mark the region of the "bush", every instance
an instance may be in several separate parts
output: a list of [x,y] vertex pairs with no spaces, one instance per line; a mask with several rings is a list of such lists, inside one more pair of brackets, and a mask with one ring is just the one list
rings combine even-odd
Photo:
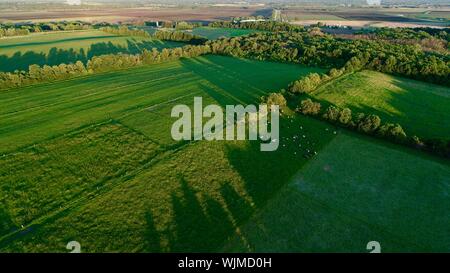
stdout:
[[397,124],[388,123],[381,126],[378,131],[378,135],[379,135],[383,137],[392,139],[396,141],[404,141],[407,137],[407,136],[400,124]]
[[271,104],[272,105],[278,105],[281,107],[283,107],[287,105],[287,102],[284,96],[280,93],[270,93],[267,98],[264,99],[270,109]]
[[338,120],[340,112],[338,108],[334,106],[329,106],[326,111],[324,115],[323,114],[323,118],[329,121],[330,121],[334,122]]
[[370,115],[366,116],[361,116],[358,122],[357,121],[358,130],[359,130],[365,133],[372,133],[374,132],[380,127],[381,123],[381,119],[379,116],[375,115]]
[[352,121],[352,112],[349,108],[345,108],[341,110],[339,114],[339,122],[344,125],[349,125]]
[[318,102],[314,102],[310,99],[306,99],[306,100],[301,101],[300,106],[297,110],[298,111],[305,115],[316,115],[320,113],[321,108],[321,104]]

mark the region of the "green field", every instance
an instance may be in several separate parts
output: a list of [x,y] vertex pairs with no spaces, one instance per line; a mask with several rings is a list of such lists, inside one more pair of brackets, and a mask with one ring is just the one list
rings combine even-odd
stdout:
[[97,30],[86,30],[82,31],[67,31],[43,33],[37,33],[26,36],[18,37],[10,37],[0,39],[0,71],[27,70],[29,65],[34,64],[45,65],[43,64],[56,65],[62,63],[74,62],[78,60],[86,61],[92,57],[104,54],[117,53],[121,52],[126,53],[138,53],[145,49],[172,47],[180,46],[180,43],[172,42],[164,42],[148,38],[140,37],[119,36],[107,33]]
[[[201,250],[210,251],[220,248],[225,239],[246,219],[295,173],[302,158],[302,153],[286,155],[282,150],[276,155],[261,154],[258,147],[245,142],[230,144],[213,142],[175,143],[170,138],[171,119],[169,115],[172,106],[179,103],[192,104],[194,96],[203,96],[205,103],[215,102],[220,104],[257,102],[260,96],[283,87],[293,80],[317,70],[295,65],[251,61],[217,56],[208,56],[75,79],[56,83],[39,85],[0,93],[0,99],[8,106],[0,110],[0,149],[3,155],[0,159],[0,213],[2,221],[0,232],[0,251],[50,251],[65,252],[66,239],[78,237],[86,251],[164,251]],[[200,227],[196,232],[203,240],[189,234],[192,222]],[[224,214],[230,222],[221,229],[214,228],[224,221]],[[286,121],[285,130],[290,131],[292,121]],[[324,143],[334,135],[320,136]],[[317,141],[311,146],[320,148],[322,141]],[[247,156],[260,159],[248,162]],[[268,171],[267,175],[258,177],[262,171]],[[277,183],[267,183],[277,178]]]
[[448,228],[450,220],[447,216],[450,205],[450,165],[446,162],[433,159],[418,153],[354,134],[340,133],[318,156],[305,165],[263,210],[255,215],[225,247],[223,251],[242,252],[368,252],[365,247],[369,241],[379,241],[383,252],[449,252],[450,240]]
[[225,38],[236,37],[246,35],[257,32],[258,31],[247,29],[242,29],[222,28],[200,27],[192,30],[192,34],[204,37],[210,40],[215,40],[221,37],[227,37]]
[[357,112],[371,113],[379,115],[385,121],[400,123],[408,135],[415,135],[427,138],[440,138],[447,139],[450,135],[450,126],[443,126],[443,121],[450,120],[450,88],[393,76],[373,71],[363,71],[340,78],[322,86],[311,95],[316,99],[342,107],[348,107]]
[[[65,246],[70,241],[80,241],[83,252],[155,252],[274,251],[343,251],[366,252],[365,245],[369,240],[379,240],[387,251],[448,251],[448,237],[438,237],[447,234],[450,166],[426,155],[359,136],[347,135],[331,125],[303,116],[292,116],[287,109],[281,120],[279,151],[262,153],[258,142],[176,142],[171,139],[170,129],[174,120],[170,116],[171,107],[178,104],[192,105],[194,96],[202,96],[205,104],[216,103],[221,105],[257,103],[262,95],[285,88],[290,82],[310,73],[323,71],[298,65],[253,61],[220,56],[207,56],[154,65],[0,92],[0,99],[4,104],[0,111],[0,252],[67,252]],[[316,157],[305,156],[316,152]]]

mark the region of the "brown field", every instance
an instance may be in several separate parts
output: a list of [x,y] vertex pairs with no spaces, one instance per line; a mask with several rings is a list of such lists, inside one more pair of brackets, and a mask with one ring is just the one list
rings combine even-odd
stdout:
[[303,25],[309,25],[321,22],[331,25],[342,26],[349,26],[358,28],[365,27],[446,27],[445,22],[439,22],[433,21],[421,14],[437,14],[443,18],[450,16],[450,9],[446,8],[442,8],[437,10],[429,10],[421,8],[356,8],[352,9],[342,8],[292,8],[283,12],[294,24]]
[[[31,21],[39,22],[46,21],[77,20],[90,22],[133,23],[156,20],[161,21],[201,21],[208,22],[218,20],[225,20],[235,17],[256,16],[260,15],[268,17],[272,12],[272,7],[261,5],[246,6],[232,5],[222,5],[210,6],[206,5],[193,7],[179,7],[159,6],[136,8],[124,7],[120,8],[116,7],[97,6],[70,8],[53,8],[45,10],[3,10],[0,14],[0,22],[4,21],[8,22]],[[283,16],[295,24],[302,25],[309,25],[321,22],[331,25],[344,26],[350,26],[357,28],[373,26],[378,27],[442,27],[446,26],[445,22],[434,22],[427,19],[427,14],[437,14],[443,18],[450,17],[450,8],[445,8],[430,10],[419,8],[328,8],[306,7],[292,7],[283,10]]]
[[147,8],[103,8],[79,9],[71,10],[61,9],[46,11],[2,11],[0,14],[0,21],[10,21],[14,22],[23,21],[47,21],[51,20],[55,21],[66,20],[80,20],[92,22],[132,22],[149,20],[172,21],[204,21],[225,20],[234,17],[254,16],[261,15],[270,16],[271,10],[261,6],[249,7],[223,6],[212,7],[184,8],[159,8],[155,7]]
[[433,24],[417,23],[413,22],[409,23],[403,22],[376,21],[359,20],[303,20],[297,21],[292,22],[293,24],[307,26],[315,24],[319,22],[323,23],[330,26],[350,26],[354,28],[373,27],[393,27],[391,28],[400,27],[415,28],[422,27],[439,28],[443,28],[442,26],[432,25]]

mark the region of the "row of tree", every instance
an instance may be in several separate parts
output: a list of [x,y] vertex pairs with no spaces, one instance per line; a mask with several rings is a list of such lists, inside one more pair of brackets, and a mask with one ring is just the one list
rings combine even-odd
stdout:
[[98,28],[102,31],[113,34],[123,36],[129,36],[146,37],[150,38],[151,36],[147,31],[140,29],[134,28],[130,28],[126,26],[120,26],[116,27],[112,26],[107,26],[109,27],[104,27]]
[[77,61],[76,63],[72,64],[63,64],[52,66],[45,65],[41,67],[37,65],[31,65],[28,71],[17,71],[13,73],[7,72],[0,72],[0,90],[5,89],[9,89],[38,83],[47,82],[72,78],[88,74],[88,72],[85,66],[81,61]]
[[17,71],[13,73],[0,72],[0,89],[9,89],[39,83],[48,82],[72,78],[84,75],[104,72],[139,66],[140,65],[157,63],[184,58],[191,58],[210,53],[210,47],[202,45],[198,46],[190,45],[181,48],[165,49],[161,51],[154,49],[151,51],[145,50],[140,54],[133,55],[125,54],[114,54],[95,56],[88,61],[86,67],[80,60],[72,64],[63,64],[52,66],[45,65],[41,67],[37,65],[31,65],[28,71]]
[[13,28],[5,28],[5,29],[0,27],[0,38],[3,37],[20,36],[29,35],[30,33],[31,32],[27,29],[17,28],[19,29]]
[[164,40],[181,42],[185,42],[190,44],[199,45],[204,44],[207,40],[206,38],[189,33],[180,31],[168,31],[160,30],[156,32],[155,32],[153,36],[155,38],[160,40]]
[[367,57],[362,56],[361,58],[356,57],[352,57],[342,68],[332,68],[327,74],[311,73],[301,79],[294,82],[289,85],[288,91],[294,94],[299,93],[310,93],[316,90],[319,86],[328,82],[344,75],[358,71],[364,68],[367,62]]
[[347,108],[342,109],[332,105],[324,110],[320,102],[313,101],[310,99],[306,99],[301,101],[296,111],[305,115],[314,116],[331,123],[337,125],[381,138],[394,142],[425,150],[438,155],[450,158],[450,140],[432,139],[422,139],[416,136],[408,136],[400,124],[387,123],[383,123],[379,115],[360,113],[353,115],[351,109]]
[[27,35],[31,33],[35,33],[51,31],[60,31],[81,30],[90,29],[96,26],[89,23],[78,21],[64,21],[62,22],[32,23],[29,22],[25,23],[0,23],[0,37],[20,36]]

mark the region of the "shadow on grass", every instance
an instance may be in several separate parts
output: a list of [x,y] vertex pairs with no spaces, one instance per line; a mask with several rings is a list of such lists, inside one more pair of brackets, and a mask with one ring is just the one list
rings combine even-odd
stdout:
[[163,252],[167,250],[161,247],[162,238],[168,239],[168,247],[171,252],[209,252],[216,251],[228,237],[232,235],[234,230],[234,226],[233,221],[226,209],[229,206],[235,209],[237,203],[245,207],[238,207],[244,211],[249,211],[249,206],[231,186],[225,186],[221,189],[222,197],[230,203],[225,205],[214,199],[208,196],[202,195],[188,184],[184,178],[180,178],[180,187],[181,191],[178,193],[172,193],[171,200],[173,208],[173,219],[174,225],[170,230],[164,231],[159,231],[155,228],[155,224],[151,213],[147,213],[146,252]]
[[1,206],[0,207],[0,237],[1,237],[13,231],[17,230],[17,227],[12,220],[6,209]]

